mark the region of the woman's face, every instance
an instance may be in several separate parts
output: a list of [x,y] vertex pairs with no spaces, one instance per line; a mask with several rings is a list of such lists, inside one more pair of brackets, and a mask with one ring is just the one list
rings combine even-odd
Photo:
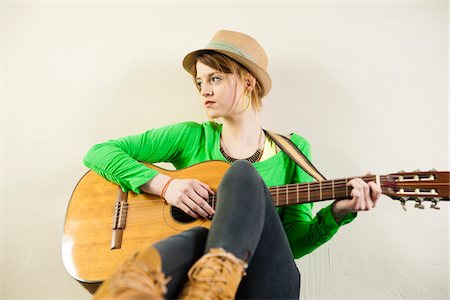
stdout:
[[201,95],[202,103],[206,110],[208,115],[210,118],[231,117],[243,111],[242,104],[244,92],[245,91],[244,84],[233,74],[222,73],[200,62],[196,62],[196,68],[197,72],[196,81],[197,86]]

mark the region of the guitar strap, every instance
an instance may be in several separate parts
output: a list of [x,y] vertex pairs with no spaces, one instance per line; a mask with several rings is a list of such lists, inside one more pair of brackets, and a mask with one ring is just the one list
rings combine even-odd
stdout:
[[290,139],[282,135],[277,134],[266,130],[264,130],[265,134],[269,136],[285,154],[289,156],[292,160],[306,172],[318,181],[322,181],[326,179],[316,168],[301,151]]

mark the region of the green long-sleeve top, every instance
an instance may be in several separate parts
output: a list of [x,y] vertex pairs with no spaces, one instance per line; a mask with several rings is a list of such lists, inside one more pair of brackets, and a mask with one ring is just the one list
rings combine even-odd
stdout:
[[[119,184],[124,191],[141,192],[139,187],[147,182],[157,175],[157,171],[149,168],[141,163],[171,162],[177,170],[194,164],[211,160],[221,160],[226,161],[219,149],[220,141],[221,126],[210,122],[200,124],[193,122],[185,122],[146,131],[140,134],[109,141],[93,146],[84,158],[85,165],[110,181]],[[308,203],[276,208],[281,220],[293,253],[294,257],[298,258],[309,253],[332,238],[337,231],[339,227],[353,220],[356,214],[350,214],[336,223],[331,211],[331,205],[321,209],[313,218],[312,213],[312,203]],[[253,164],[263,179],[267,186],[271,186],[314,181],[311,177],[291,160],[284,152],[281,151],[267,159]],[[310,145],[304,138],[296,134],[291,134],[291,141],[310,159]]]

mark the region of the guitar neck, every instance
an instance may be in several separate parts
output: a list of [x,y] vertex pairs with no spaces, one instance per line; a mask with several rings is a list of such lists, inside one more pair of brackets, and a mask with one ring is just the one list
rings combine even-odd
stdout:
[[[292,184],[270,187],[269,190],[272,196],[275,206],[282,206],[330,200],[339,200],[349,198],[352,187],[346,184],[353,178],[345,178],[343,179],[328,180],[306,183]],[[369,176],[360,177],[366,182],[373,181],[380,185],[382,184],[381,181],[387,181],[386,176],[371,175]]]

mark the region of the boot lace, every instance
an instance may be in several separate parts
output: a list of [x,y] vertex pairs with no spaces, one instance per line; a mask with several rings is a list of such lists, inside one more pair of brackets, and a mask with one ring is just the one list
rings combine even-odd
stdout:
[[245,270],[247,264],[234,256],[233,254],[224,251],[220,252],[217,252],[213,250],[206,254],[192,267],[188,273],[189,280],[192,284],[191,286],[187,291],[186,297],[189,299],[234,299],[235,290],[231,291],[229,285],[231,281],[235,280],[236,290],[241,277],[246,275]]
[[138,260],[132,260],[123,264],[116,274],[114,280],[111,281],[111,285],[110,287],[114,295],[118,295],[127,290],[133,290],[149,296],[150,299],[161,298],[161,295],[166,294],[167,290],[166,285],[170,280],[170,278],[164,278],[164,274],[160,271],[150,268],[145,262]]

